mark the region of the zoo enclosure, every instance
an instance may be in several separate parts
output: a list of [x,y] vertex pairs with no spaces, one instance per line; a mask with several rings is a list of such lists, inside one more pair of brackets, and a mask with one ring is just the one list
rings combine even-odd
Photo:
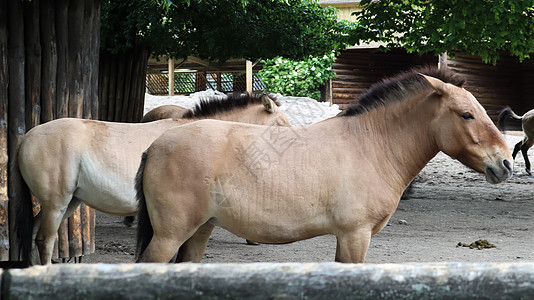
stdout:
[[[226,93],[230,92],[246,90],[246,73],[241,71],[226,72],[221,71],[201,72],[174,72],[174,94],[188,94],[211,89]],[[161,95],[169,93],[169,73],[153,73],[147,74],[146,81],[147,92],[154,95]],[[260,74],[257,71],[253,73],[253,91],[262,91],[265,87]]]
[[[188,57],[180,61],[165,58],[166,57],[150,58],[147,66],[146,87],[146,91],[151,94],[159,95],[166,94],[172,95],[177,94],[188,94],[209,89],[217,90],[225,93],[232,92],[240,92],[247,91],[247,81],[252,84],[251,91],[259,91],[265,88],[262,79],[258,72],[262,69],[263,65],[259,62],[254,63],[241,59],[232,59],[223,63],[206,61],[195,57]],[[169,72],[174,74],[174,80],[169,80]]]

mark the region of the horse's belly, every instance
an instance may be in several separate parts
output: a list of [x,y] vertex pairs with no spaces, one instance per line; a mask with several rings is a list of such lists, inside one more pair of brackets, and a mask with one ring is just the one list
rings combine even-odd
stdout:
[[332,233],[327,210],[321,200],[321,194],[309,189],[306,195],[289,190],[288,186],[281,183],[265,185],[264,181],[277,183],[275,177],[269,177],[262,182],[243,180],[246,176],[236,173],[225,176],[219,176],[213,183],[210,190],[211,212],[210,210],[211,221],[213,225],[222,227],[239,236],[262,243],[287,243]]
[[76,191],[74,196],[89,206],[102,212],[115,215],[126,216],[135,215],[137,212],[137,203],[135,200],[135,192],[117,191],[117,189],[104,189],[100,188],[88,189],[80,188]]
[[275,212],[251,213],[237,209],[219,214],[214,218],[210,221],[214,226],[219,226],[237,235],[257,242],[273,244],[288,243],[333,233],[327,222],[326,217],[319,215],[308,215],[304,219],[302,214],[292,214],[291,210],[287,210]]
[[135,197],[134,178],[130,178],[111,176],[101,174],[98,176],[80,176],[77,189],[74,194],[74,196],[91,207],[103,212],[116,215],[133,215],[137,213],[137,202]]

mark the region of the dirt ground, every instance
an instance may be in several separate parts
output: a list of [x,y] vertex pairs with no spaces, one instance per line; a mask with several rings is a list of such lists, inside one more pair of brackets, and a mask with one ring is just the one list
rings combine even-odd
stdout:
[[[416,179],[412,195],[408,200],[401,200],[397,210],[386,227],[372,238],[366,261],[368,263],[439,262],[501,262],[534,261],[534,239],[531,234],[534,230],[534,178],[525,174],[523,158],[519,154],[515,163],[515,175],[508,181],[501,184],[493,185],[486,182],[484,176],[468,169],[444,154],[440,153],[427,165]],[[247,245],[244,239],[237,237],[222,229],[215,228],[202,262],[207,263],[238,262],[329,262],[334,260],[336,243],[334,236],[325,236],[285,245]],[[113,216],[97,213],[96,228],[96,252],[83,258],[84,263],[129,263],[134,261],[135,243],[135,227],[128,228],[123,225],[121,217]],[[469,244],[479,240],[486,240],[497,247],[480,250],[466,247],[456,247],[459,242]],[[521,138],[521,133],[514,133],[505,135],[511,148]]]

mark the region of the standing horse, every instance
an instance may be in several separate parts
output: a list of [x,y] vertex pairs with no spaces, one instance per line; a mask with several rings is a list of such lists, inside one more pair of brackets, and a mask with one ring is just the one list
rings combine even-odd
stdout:
[[528,156],[527,152],[534,144],[534,109],[527,112],[522,116],[519,116],[512,111],[510,107],[506,107],[500,112],[498,120],[498,125],[501,130],[505,130],[504,120],[508,117],[516,120],[521,121],[522,128],[524,133],[524,137],[522,141],[518,142],[515,146],[513,151],[512,156],[515,160],[517,153],[521,150],[525,163],[525,168],[528,175],[531,175],[531,165]]
[[[91,207],[106,213],[124,216],[137,214],[137,203],[135,197],[134,179],[142,154],[156,138],[168,129],[202,118],[213,118],[261,124],[290,126],[287,116],[266,96],[255,96],[242,95],[222,100],[201,102],[195,110],[190,111],[181,119],[168,119],[146,123],[119,123],[67,118],[55,120],[35,127],[26,134],[18,151],[18,165],[24,180],[41,205],[41,212],[36,216],[32,232],[28,233],[21,226],[19,234],[24,259],[29,260],[29,239],[35,240],[39,251],[41,264],[50,264],[55,237],[61,221],[71,215],[81,202]],[[28,198],[21,207],[23,211],[30,211],[31,202]],[[27,216],[31,222],[31,216]]]
[[395,211],[402,193],[409,183],[440,150],[479,172],[484,173],[488,182],[497,183],[508,179],[512,173],[511,155],[504,138],[472,94],[460,87],[464,81],[447,70],[421,69],[411,71],[376,85],[343,115],[304,127],[278,128],[209,120],[199,121],[169,130],[157,139],[145,153],[136,180],[139,204],[138,243],[138,262],[168,262],[180,246],[178,261],[200,261],[214,226],[220,226],[239,236],[263,243],[287,243],[332,233],[337,239],[336,262],[363,262],[372,236],[381,230]]

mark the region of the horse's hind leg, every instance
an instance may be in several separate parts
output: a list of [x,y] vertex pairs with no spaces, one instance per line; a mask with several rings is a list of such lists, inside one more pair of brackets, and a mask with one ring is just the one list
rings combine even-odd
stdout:
[[189,261],[196,262],[200,262],[203,256],[209,239],[214,228],[214,226],[208,223],[206,223],[200,227],[191,238],[188,239],[180,248],[177,257],[176,262],[184,262]]
[[514,149],[512,153],[512,156],[514,160],[517,154],[521,149],[521,145],[522,146],[524,142],[523,140],[519,142],[514,146]]
[[176,251],[181,245],[184,241],[171,237],[159,236],[155,234],[146,248],[139,257],[137,261],[139,263],[152,262],[156,262],[165,263],[169,262],[175,257]]
[[528,175],[531,175],[531,165],[528,156],[528,150],[533,146],[534,142],[534,141],[528,140],[521,146],[521,152],[523,156],[525,163],[525,168]]
[[36,244],[39,251],[40,260],[41,264],[50,264],[51,262],[56,234],[63,219],[71,215],[80,203],[74,197],[69,203],[69,204],[66,208],[62,209],[55,207],[42,206],[41,212],[39,214],[39,221],[40,225],[37,231],[35,239]]

